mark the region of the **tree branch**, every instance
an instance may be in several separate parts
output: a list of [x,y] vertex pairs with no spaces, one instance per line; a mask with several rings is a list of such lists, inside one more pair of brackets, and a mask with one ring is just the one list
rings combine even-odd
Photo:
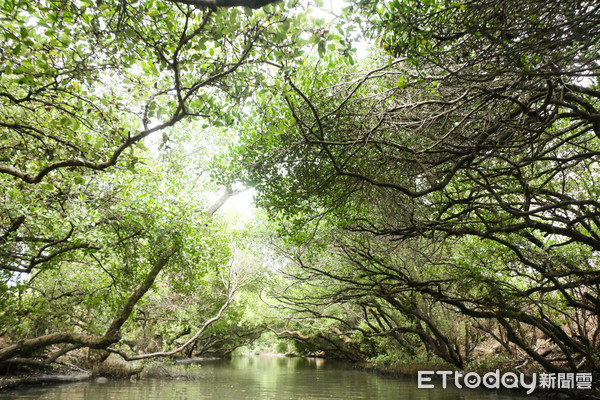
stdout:
[[222,8],[237,7],[245,7],[254,9],[258,9],[270,4],[281,0],[169,0],[174,3],[186,4],[195,6],[200,7],[207,7],[215,10],[220,7]]

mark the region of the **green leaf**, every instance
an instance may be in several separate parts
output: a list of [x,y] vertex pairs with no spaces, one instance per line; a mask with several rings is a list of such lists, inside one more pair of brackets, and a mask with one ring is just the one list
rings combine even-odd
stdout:
[[51,183],[47,182],[42,182],[40,185],[41,188],[45,191],[50,191],[54,190],[54,186]]

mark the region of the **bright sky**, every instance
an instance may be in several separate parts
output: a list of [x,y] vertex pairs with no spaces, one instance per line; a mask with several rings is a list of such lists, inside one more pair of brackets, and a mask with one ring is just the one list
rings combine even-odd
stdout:
[[[225,212],[232,211],[240,214],[243,220],[247,220],[251,218],[254,214],[255,209],[253,201],[253,196],[257,192],[252,188],[246,190],[229,198],[225,204],[221,208],[218,212]],[[214,198],[215,202],[222,194],[222,190],[221,192],[215,195]]]

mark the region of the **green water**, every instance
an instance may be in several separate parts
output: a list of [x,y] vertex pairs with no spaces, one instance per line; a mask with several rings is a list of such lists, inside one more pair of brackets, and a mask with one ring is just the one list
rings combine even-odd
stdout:
[[171,379],[144,379],[136,382],[113,380],[103,383],[95,381],[37,387],[28,387],[0,393],[0,399],[11,399],[126,400],[151,400],[158,399],[181,400],[215,399],[219,400],[264,399],[339,399],[432,400],[525,399],[526,397],[467,389],[418,389],[416,380],[386,378],[370,373],[349,368],[348,364],[329,360],[315,359],[253,356],[249,357],[237,357],[231,360],[208,361],[198,365],[176,366],[159,368],[160,372],[171,374]]

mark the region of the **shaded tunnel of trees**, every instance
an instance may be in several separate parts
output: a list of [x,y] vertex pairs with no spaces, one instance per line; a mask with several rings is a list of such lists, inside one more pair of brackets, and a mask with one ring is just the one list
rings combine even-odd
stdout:
[[[437,360],[458,369],[469,369],[486,359],[490,366],[517,371],[592,372],[596,389],[600,378],[600,202],[600,64],[600,5],[589,1],[351,1],[328,19],[317,16],[303,2],[241,1],[44,2],[36,6],[17,0],[0,6],[0,196],[0,367],[3,371],[77,364],[85,369],[111,358],[122,362],[170,356],[225,355],[269,332],[294,344],[294,351],[384,364]],[[242,187],[255,189],[258,212],[244,225],[220,207]]]

